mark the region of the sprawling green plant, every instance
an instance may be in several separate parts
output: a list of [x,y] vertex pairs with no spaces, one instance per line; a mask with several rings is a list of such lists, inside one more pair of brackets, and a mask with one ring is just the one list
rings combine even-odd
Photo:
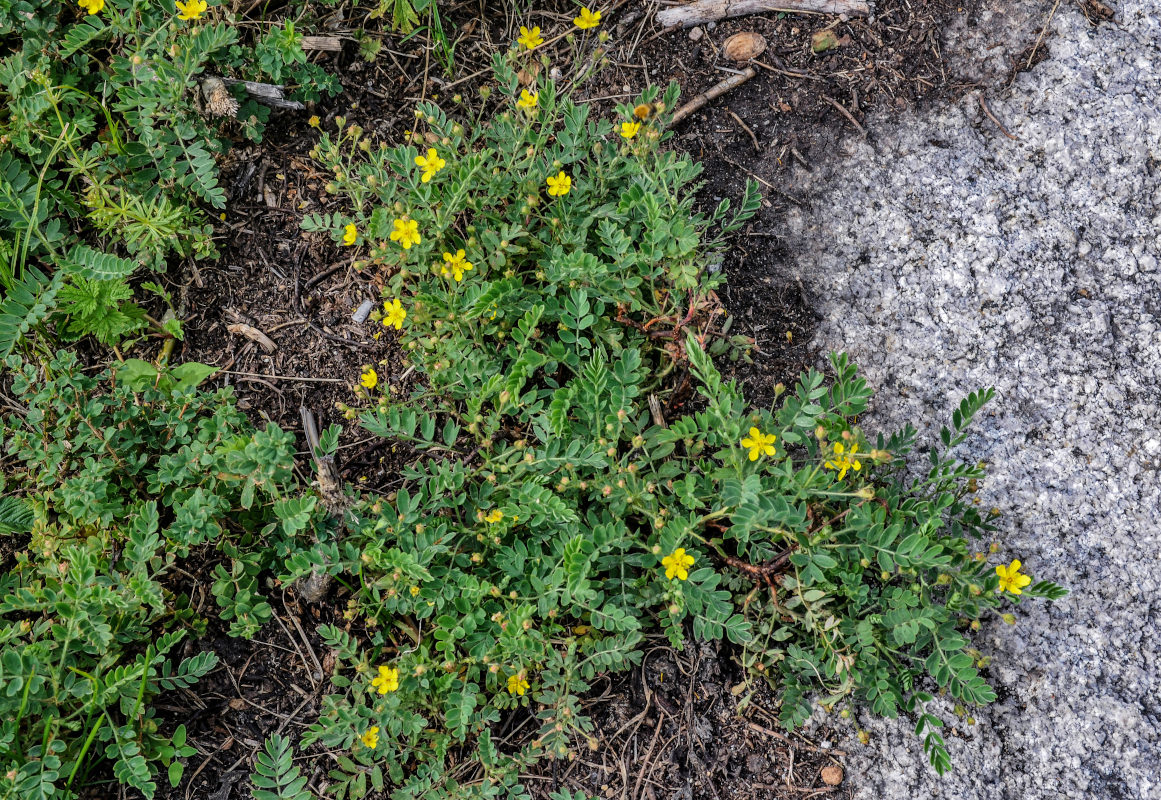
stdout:
[[[225,208],[226,192],[218,181],[216,157],[227,148],[230,134],[259,139],[270,111],[247,97],[240,87],[205,80],[208,75],[303,84],[298,93],[309,99],[337,91],[337,82],[307,60],[292,21],[274,25],[253,43],[242,46],[232,13],[203,1],[143,3],[138,0],[84,0],[79,4],[48,0],[15,0],[0,4],[0,246],[0,359],[9,354],[24,333],[41,324],[58,305],[72,336],[91,334],[112,342],[147,325],[128,298],[127,275],[141,265],[162,270],[169,257],[203,257],[213,254],[212,229],[201,207]],[[119,326],[109,326],[105,312],[121,316]],[[102,314],[77,312],[78,301],[82,309],[100,306]],[[96,241],[100,247],[76,251]]]
[[[512,56],[496,58],[496,78],[510,105],[489,122],[467,129],[430,103],[420,108],[413,138],[424,147],[373,148],[355,124],[323,136],[314,154],[335,177],[329,188],[351,200],[351,215],[314,215],[304,225],[360,251],[360,267],[380,273],[386,286],[381,322],[411,356],[421,384],[406,397],[370,364],[359,378],[365,409],[348,408],[366,430],[416,451],[396,493],[352,506],[343,533],[289,559],[286,580],[328,570],[350,586],[346,625],[320,631],[346,667],[303,743],[350,751],[331,775],[339,798],[391,783],[398,798],[520,795],[519,770],[538,757],[570,758],[577,739],[594,743],[579,701],[595,676],[639,662],[642,633],[659,627],[679,647],[688,635],[734,641],[746,666],[780,688],[784,724],[792,728],[809,716],[811,696],[829,707],[851,694],[884,716],[914,713],[934,767],[949,767],[937,717],[923,710],[936,687],[967,706],[993,700],[967,639],[981,617],[1023,597],[1059,597],[1055,584],[999,576],[970,545],[990,530],[991,515],[978,513],[971,491],[983,470],[948,456],[991,391],[966,398],[923,475],[910,479],[902,458],[914,447],[914,429],[870,440],[855,422],[872,393],[844,356],[832,357],[830,379],[812,369],[770,409],[749,409],[738,386],[721,378],[708,354],[736,348],[715,293],[722,240],[758,207],[757,187],[750,184],[736,214],[725,200],[707,217],[694,209],[698,165],[662,147],[677,91],[647,91],[613,120],[595,118],[545,80],[521,90]],[[490,731],[512,713],[534,714],[539,732],[518,752],[500,752]],[[472,747],[476,758],[449,770],[449,752]]]
[[152,798],[159,769],[165,767],[173,786],[181,780],[181,758],[192,754],[181,728],[169,735],[161,733],[150,701],[164,690],[187,687],[216,666],[213,652],[195,652],[180,659],[175,648],[187,634],[205,632],[179,577],[190,553],[217,561],[212,591],[235,636],[253,634],[272,612],[258,589],[257,576],[276,548],[290,548],[296,534],[316,522],[315,498],[297,498],[293,492],[293,437],[273,426],[255,433],[233,405],[228,389],[210,394],[193,388],[213,370],[197,363],[163,370],[141,361],[128,361],[98,376],[86,376],[73,355],[65,353],[40,367],[21,363],[13,356],[7,363],[26,413],[0,422],[7,452],[19,465],[0,482],[0,532],[17,551],[0,578],[0,798],[75,798],[95,762],[108,759],[117,780]]

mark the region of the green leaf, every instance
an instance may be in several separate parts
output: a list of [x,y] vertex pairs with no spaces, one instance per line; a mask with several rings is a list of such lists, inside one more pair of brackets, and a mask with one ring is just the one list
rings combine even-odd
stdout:
[[173,389],[180,392],[187,391],[196,387],[220,369],[220,368],[196,362],[186,362],[169,370],[169,376],[174,380]]
[[127,278],[138,266],[137,262],[99,251],[83,244],[79,244],[72,247],[66,257],[67,268],[70,272],[88,280],[111,281]]

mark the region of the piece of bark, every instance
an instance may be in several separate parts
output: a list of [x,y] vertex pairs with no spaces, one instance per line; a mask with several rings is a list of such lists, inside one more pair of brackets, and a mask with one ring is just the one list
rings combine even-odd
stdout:
[[696,0],[688,5],[666,8],[657,12],[656,18],[659,25],[666,28],[677,26],[687,28],[723,19],[771,11],[798,13],[844,14],[855,16],[869,16],[869,4],[864,0]]
[[285,99],[284,92],[285,86],[256,82],[224,78],[223,82],[228,85],[241,84],[249,95],[259,102],[277,108],[296,110],[302,110],[306,107],[300,102]]
[[705,106],[709,102],[742,84],[755,76],[756,70],[752,67],[747,67],[744,71],[730,76],[696,97],[678,109],[671,120],[671,124],[675,124],[694,112]]
[[257,343],[265,353],[273,353],[277,348],[276,344],[264,333],[260,330],[250,325],[241,323],[227,325],[227,330],[231,333],[243,336]]
[[303,36],[301,42],[302,49],[308,51],[313,50],[336,51],[341,51],[342,47],[342,40],[337,37],[327,36]]

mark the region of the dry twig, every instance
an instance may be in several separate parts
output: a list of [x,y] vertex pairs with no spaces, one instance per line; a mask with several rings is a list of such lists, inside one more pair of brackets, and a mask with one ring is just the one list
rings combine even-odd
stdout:
[[831,97],[824,95],[824,99],[828,101],[833,106],[849,121],[856,127],[864,139],[868,137],[866,131],[862,126],[847,109]]
[[981,108],[985,114],[1007,138],[1014,140],[1018,140],[1018,138],[1009,132],[993,113],[986,102],[982,92],[978,94],[978,98]]
[[740,73],[732,75],[704,92],[698,95],[677,110],[674,114],[671,124],[675,124],[704,106],[711,101],[751,79],[756,75],[756,70],[752,67],[748,67]]

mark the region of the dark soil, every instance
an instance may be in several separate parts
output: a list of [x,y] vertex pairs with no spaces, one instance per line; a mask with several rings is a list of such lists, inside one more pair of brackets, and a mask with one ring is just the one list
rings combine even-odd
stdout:
[[[722,61],[719,48],[729,33],[760,32],[769,43],[754,78],[677,125],[672,144],[704,163],[703,204],[741,196],[745,180],[760,180],[765,198],[761,212],[732,240],[722,298],[735,319],[733,331],[753,338],[752,358],[732,364],[754,405],[770,405],[778,383],[791,384],[801,370],[819,360],[810,343],[817,320],[810,291],[798,278],[779,232],[789,215],[812,204],[806,180],[817,163],[839,157],[839,143],[865,123],[867,113],[936,102],[972,87],[950,75],[942,54],[944,26],[961,14],[971,15],[978,2],[879,0],[875,22],[772,13],[723,22],[694,41],[686,30],[659,31],[648,3],[622,2],[602,19],[611,65],[582,89],[604,114],[651,83],[679,82],[686,100],[745,66]],[[319,62],[342,77],[345,93],[305,112],[276,115],[261,146],[238,147],[224,166],[231,201],[218,238],[222,259],[175,276],[187,337],[174,359],[202,361],[223,368],[216,382],[232,385],[252,418],[300,431],[299,406],[314,410],[322,426],[343,420],[336,403],[358,404],[352,388],[364,366],[375,365],[382,379],[398,382],[406,369],[389,332],[373,339],[377,325],[352,323],[351,315],[362,300],[379,300],[378,276],[354,271],[351,255],[324,236],[299,230],[304,214],[339,210],[321,189],[327,180],[307,155],[318,137],[306,120],[315,113],[332,132],[336,114],[364,127],[374,140],[400,142],[418,98],[437,96],[453,115],[450,93],[474,98],[494,50],[511,42],[520,23],[557,31],[575,12],[565,0],[540,2],[520,20],[481,0],[452,6],[442,13],[456,36],[456,79],[445,79],[427,38],[374,33],[384,46],[374,63],[364,63],[353,40],[339,53],[318,53]],[[822,784],[821,768],[835,764],[836,749],[779,732],[776,701],[768,689],[731,694],[742,679],[728,653],[692,645],[680,653],[661,645],[647,651],[643,667],[601,680],[591,692],[587,711],[596,724],[594,751],[581,748],[572,762],[545,762],[526,784],[538,799],[561,787],[622,800],[849,797],[849,789]],[[263,739],[276,731],[294,735],[314,719],[329,676],[315,630],[328,609],[302,608],[274,599],[278,619],[251,642],[234,641],[218,630],[200,644],[218,652],[223,667],[161,707],[168,725],[186,724],[199,755],[190,758],[184,785],[158,797],[224,800],[249,796],[246,777]],[[346,479],[373,490],[389,487],[401,458],[348,422],[339,459]],[[315,791],[323,790],[330,758],[309,756],[300,762]],[[841,44],[819,56],[811,53],[811,36],[827,27]],[[230,325],[258,328],[277,345],[269,354]]]
[[812,740],[784,732],[776,718],[777,699],[764,682],[745,683],[729,656],[710,643],[690,644],[681,652],[660,643],[646,650],[642,665],[627,674],[608,678],[593,688],[587,706],[595,725],[593,741],[570,761],[544,763],[527,779],[528,790],[539,800],[560,788],[600,798],[713,798],[717,800],[767,800],[808,797],[849,798],[852,793],[847,785],[830,786],[821,779],[824,767],[841,767],[842,751],[833,748],[824,731]]

